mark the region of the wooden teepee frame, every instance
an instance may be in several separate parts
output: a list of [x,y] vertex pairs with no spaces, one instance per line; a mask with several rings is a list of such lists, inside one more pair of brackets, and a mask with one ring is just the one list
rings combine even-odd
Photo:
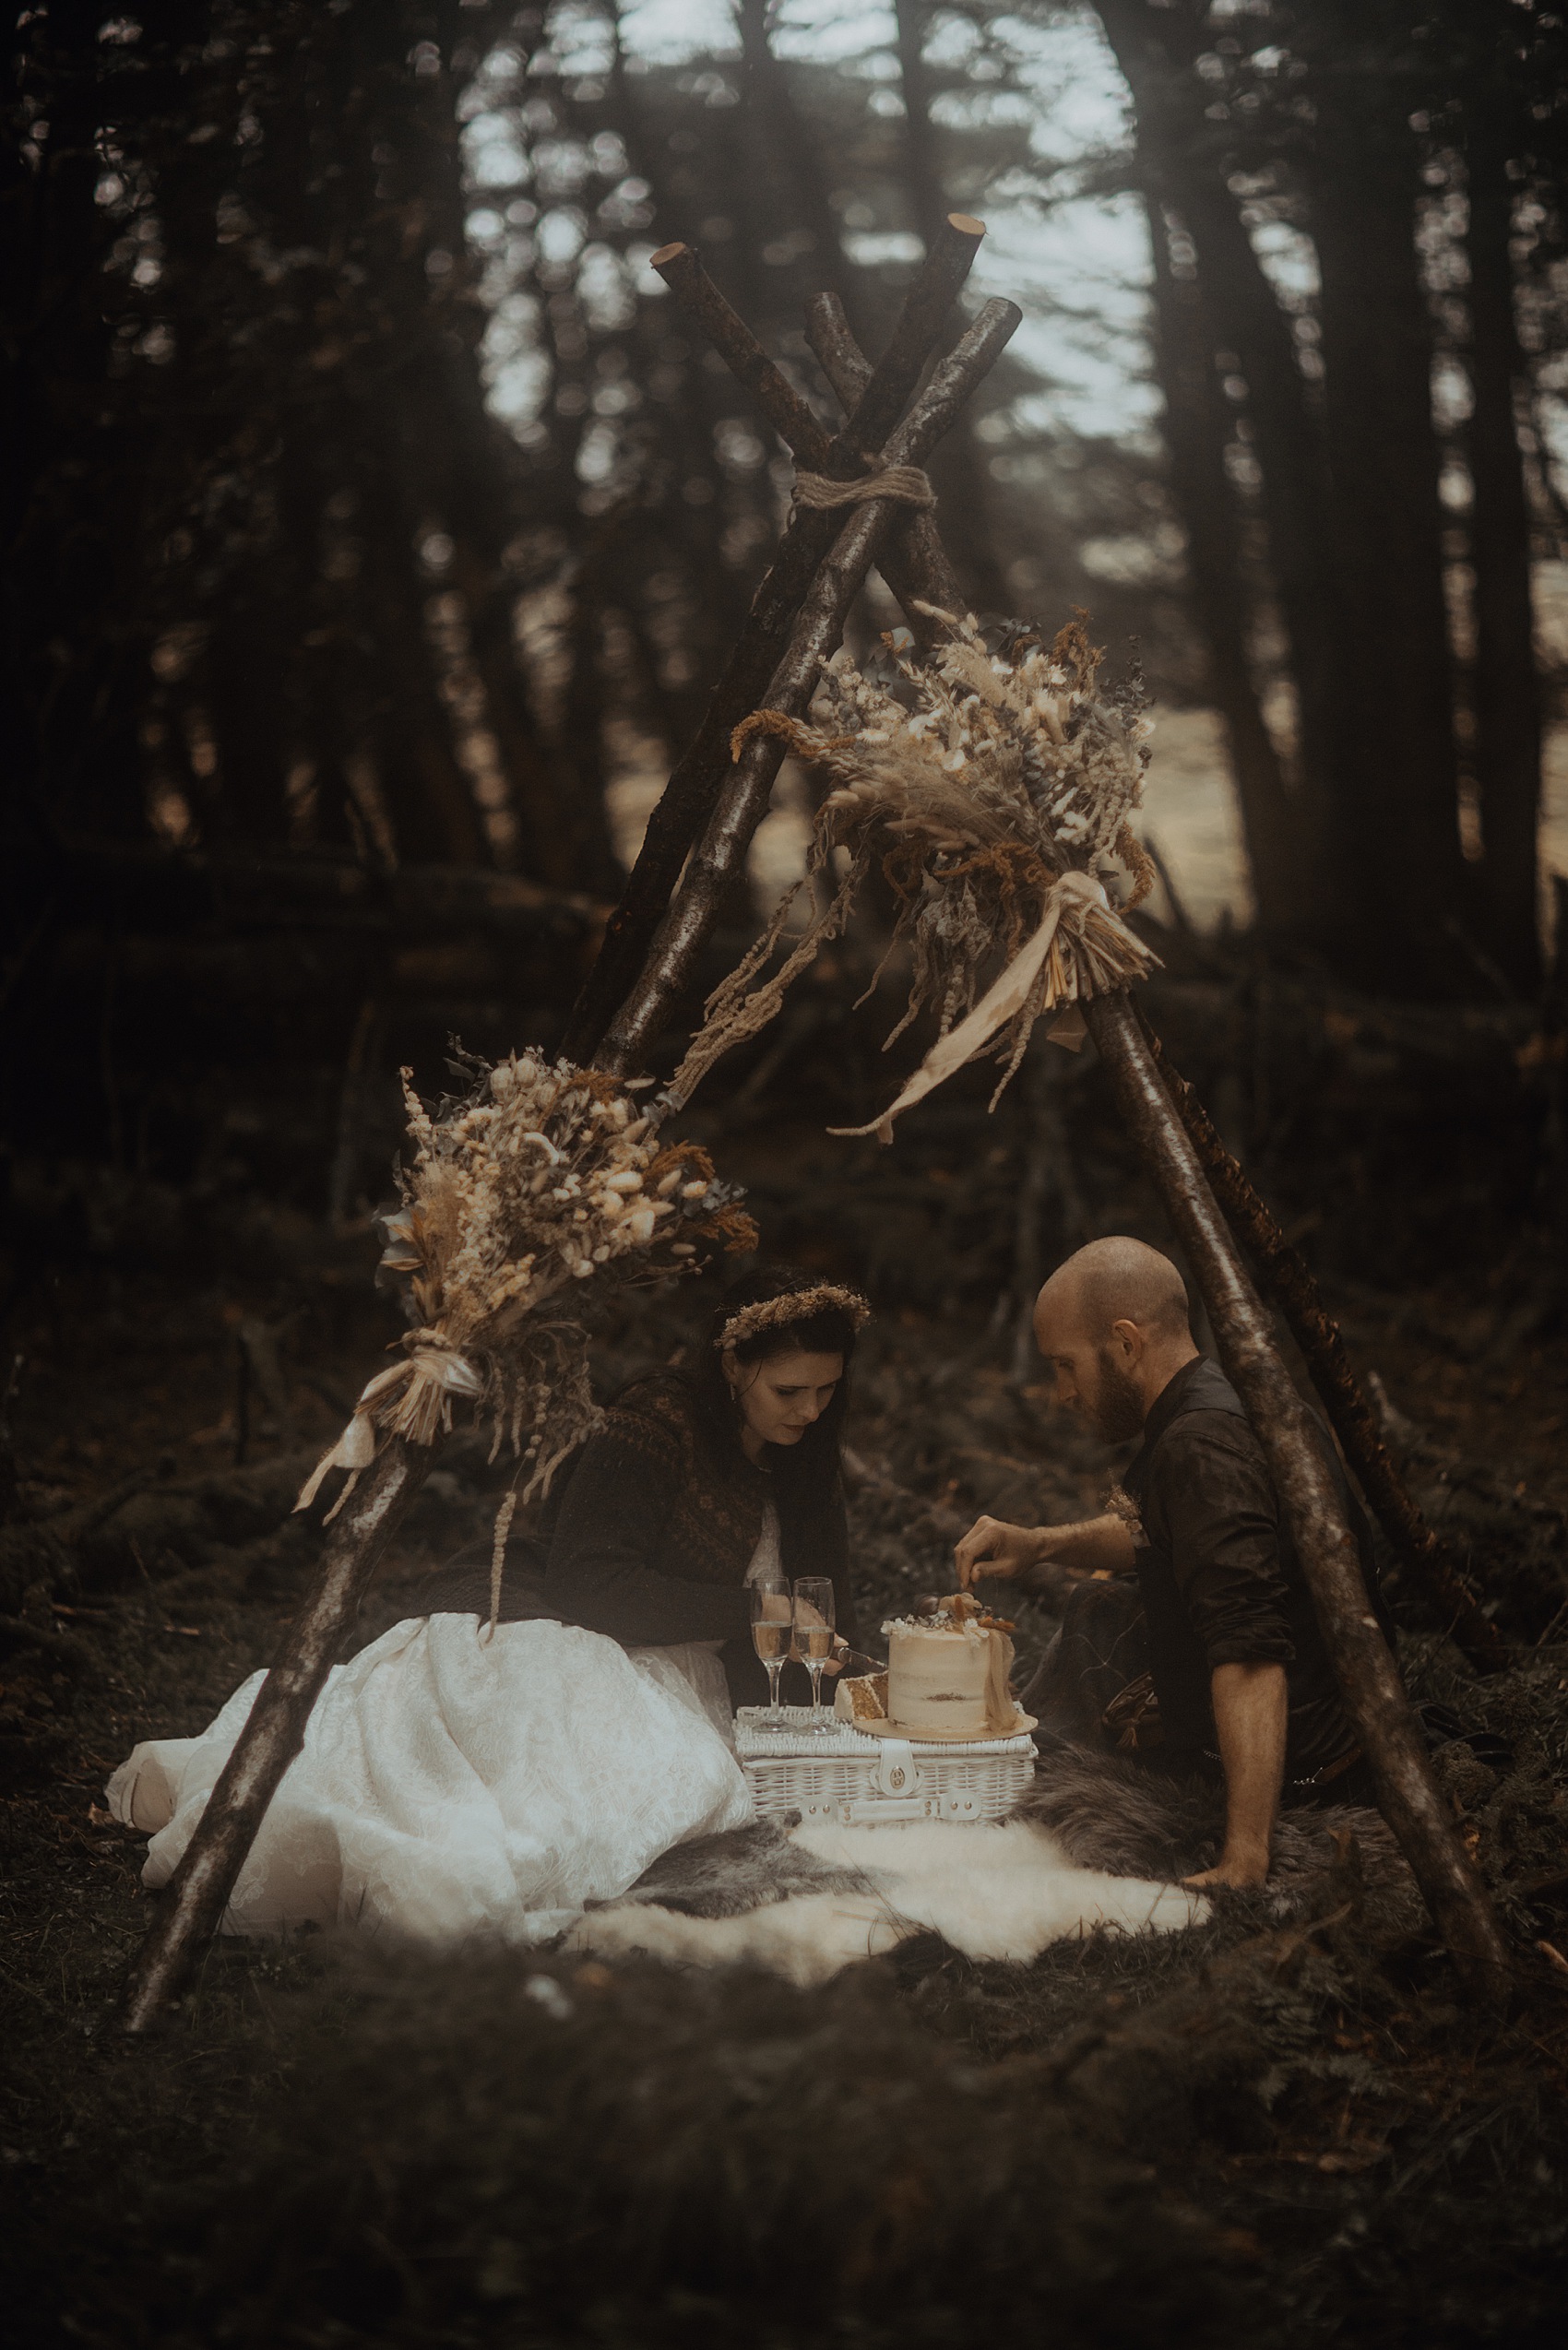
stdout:
[[[1234,1163],[1226,1161],[1189,1089],[1169,1073],[1125,990],[1088,1005],[1088,1020],[1132,1132],[1195,1270],[1221,1355],[1248,1410],[1288,1510],[1348,1709],[1371,1761],[1385,1811],[1467,1985],[1495,2004],[1510,1981],[1509,1958],[1482,1885],[1455,1835],[1391,1656],[1370,1608],[1355,1551],[1310,1414],[1293,1385],[1204,1162],[1268,1273],[1277,1276],[1286,1245]],[[637,1069],[668,1017],[743,861],[784,753],[776,737],[756,734],[731,764],[730,733],[759,704],[802,718],[873,561],[905,610],[919,645],[929,646],[939,624],[922,606],[961,613],[965,600],[929,511],[874,494],[844,508],[796,507],[694,741],[671,777],[564,1041],[568,1057],[624,1076]],[[831,436],[719,294],[689,246],[666,246],[652,262],[794,456],[800,469],[842,483],[923,463],[1021,322],[1014,303],[992,300],[915,393],[984,232],[980,223],[954,214],[928,256],[881,361],[868,364],[831,295],[808,305],[807,338],[846,410],[846,424]],[[313,1586],[293,1621],[129,1975],[124,2013],[129,2030],[146,2030],[174,1998],[212,1934],[371,1577],[436,1458],[438,1448],[388,1440],[334,1524]],[[1286,1306],[1359,1476],[1402,1551],[1442,1582],[1449,1567],[1398,1482],[1305,1270],[1289,1252]],[[1450,1608],[1479,1646],[1490,1629],[1455,1573]]]
[[[910,507],[897,497],[871,498],[841,511],[802,509],[793,515],[691,748],[672,773],[565,1043],[569,1058],[629,1074],[683,985],[766,806],[782,751],[764,742],[731,766],[730,731],[762,699],[802,712],[873,563]],[[129,2030],[146,2030],[174,1999],[220,1920],[278,1786],[303,1742],[305,1726],[371,1577],[437,1458],[439,1447],[387,1439],[333,1523],[314,1583],[294,1618],[130,1972],[123,2012]],[[910,290],[892,339],[839,434],[829,439],[748,335],[685,246],[667,247],[654,262],[710,326],[726,352],[749,349],[770,375],[769,404],[788,400],[803,464],[837,481],[923,463],[1022,320],[1011,302],[990,301],[909,405],[984,232],[980,223],[954,215]]]

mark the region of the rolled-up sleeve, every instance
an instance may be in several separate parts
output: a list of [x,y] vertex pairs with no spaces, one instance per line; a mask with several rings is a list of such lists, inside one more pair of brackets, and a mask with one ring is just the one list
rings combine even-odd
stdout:
[[1259,1446],[1245,1424],[1226,1414],[1201,1412],[1185,1416],[1162,1445],[1149,1496],[1150,1514],[1158,1514],[1177,1585],[1212,1669],[1225,1664],[1293,1663],[1296,1652],[1289,1627],[1287,1584],[1279,1556],[1277,1503]]

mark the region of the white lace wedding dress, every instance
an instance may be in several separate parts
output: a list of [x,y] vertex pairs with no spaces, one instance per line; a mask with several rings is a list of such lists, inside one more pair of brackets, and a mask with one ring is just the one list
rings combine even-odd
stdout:
[[[726,1679],[709,1644],[626,1649],[609,1638],[548,1620],[502,1624],[487,1642],[472,1615],[439,1614],[401,1622],[330,1677],[242,1872],[224,1919],[225,1931],[253,1936],[303,1923],[355,1925],[434,1942],[481,1934],[525,1944],[564,1930],[589,1901],[615,1898],[671,1846],[747,1823],[754,1806],[734,1753]],[[265,1676],[246,1679],[200,1737],[140,1743],[109,1783],[110,1809],[125,1824],[154,1831],[142,1881],[160,1887],[181,1857]]]

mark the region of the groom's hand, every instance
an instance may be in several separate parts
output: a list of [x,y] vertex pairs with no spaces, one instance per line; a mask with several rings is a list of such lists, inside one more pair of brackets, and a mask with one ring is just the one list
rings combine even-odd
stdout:
[[1009,1579],[1028,1571],[1044,1557],[1048,1543],[1045,1530],[1022,1527],[983,1515],[956,1547],[955,1555],[961,1589],[968,1590],[980,1574]]

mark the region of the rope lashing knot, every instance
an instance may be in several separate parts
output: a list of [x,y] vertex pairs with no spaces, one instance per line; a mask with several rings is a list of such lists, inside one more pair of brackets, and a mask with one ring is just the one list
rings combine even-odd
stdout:
[[478,1371],[440,1330],[433,1327],[406,1331],[400,1341],[410,1359],[374,1377],[366,1385],[345,1429],[305,1483],[294,1505],[295,1512],[309,1507],[329,1470],[339,1466],[348,1472],[346,1483],[324,1523],[330,1523],[348,1501],[362,1472],[373,1464],[378,1448],[378,1431],[391,1432],[425,1446],[435,1442],[438,1432],[450,1431],[453,1397],[478,1397],[485,1383]]
[[793,493],[795,504],[819,510],[857,506],[875,500],[889,499],[919,508],[933,508],[937,501],[926,473],[914,465],[895,465],[846,482],[803,469],[795,475]]

